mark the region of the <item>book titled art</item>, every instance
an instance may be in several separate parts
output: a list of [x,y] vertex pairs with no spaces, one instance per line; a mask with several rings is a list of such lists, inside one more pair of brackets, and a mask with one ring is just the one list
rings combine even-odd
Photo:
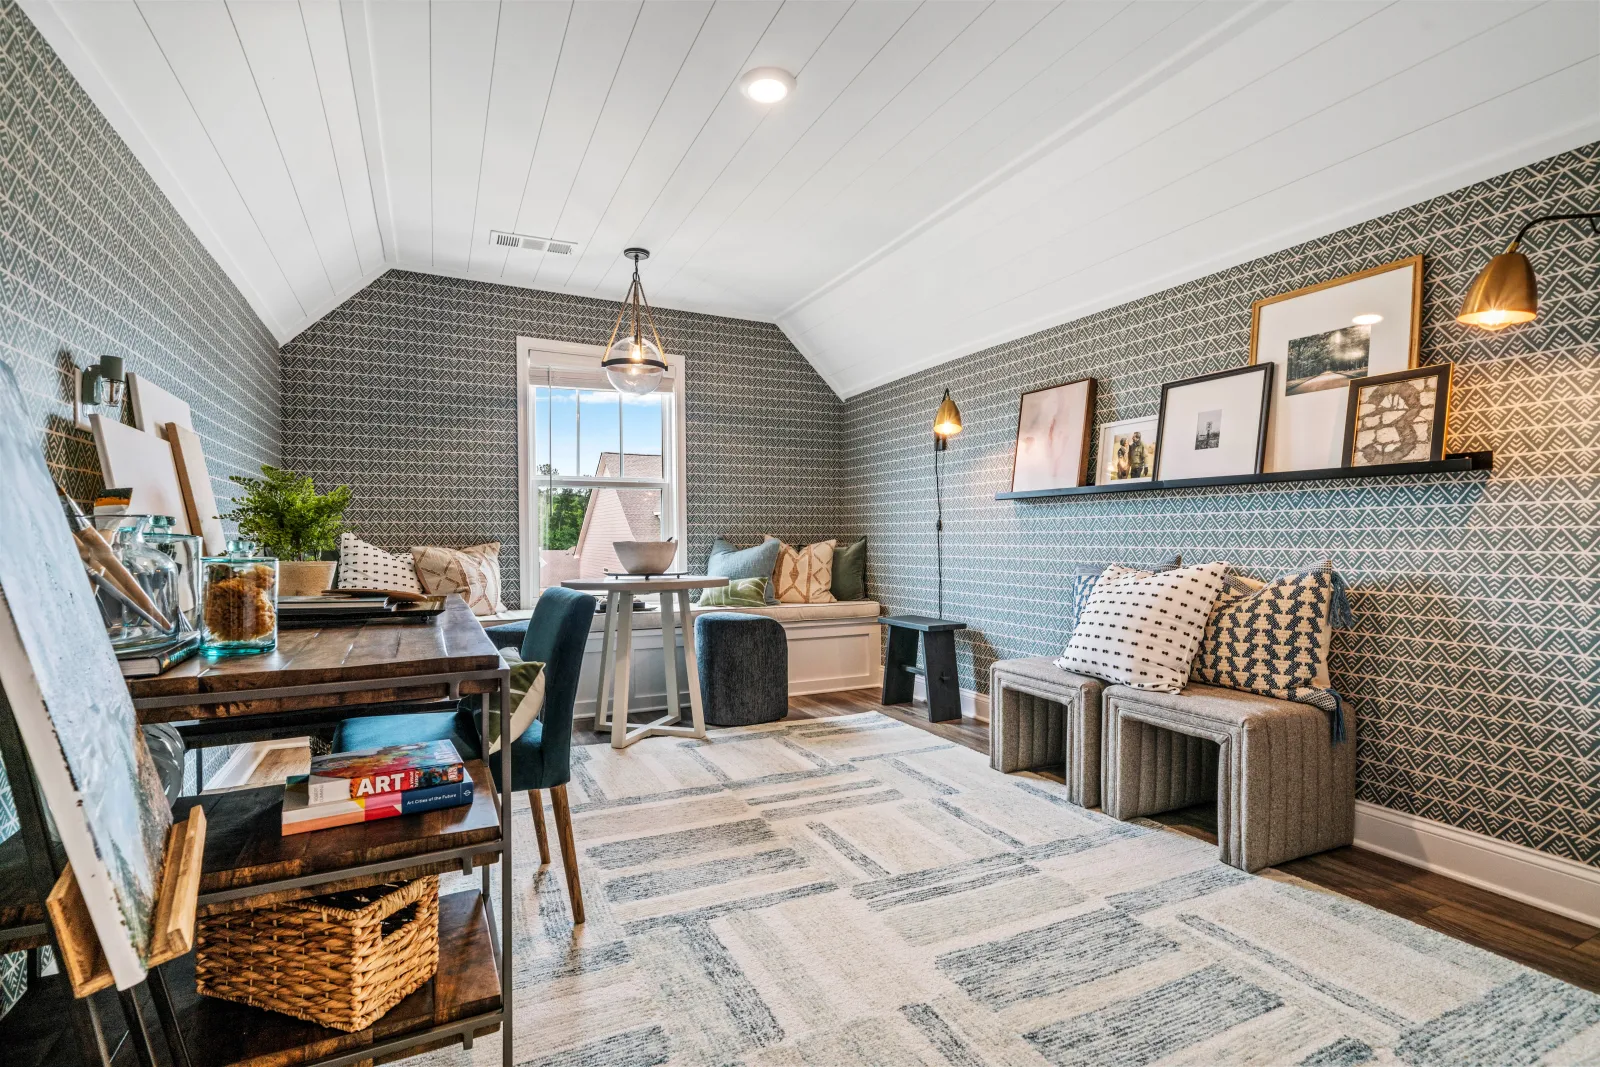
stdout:
[[296,775],[286,781],[282,813],[282,834],[290,835],[440,809],[469,805],[473,797],[473,784],[470,778],[439,785],[318,803],[309,800],[309,776]]
[[463,761],[449,739],[330,754],[312,758],[308,780],[308,801],[313,804],[347,800],[447,785],[467,780]]

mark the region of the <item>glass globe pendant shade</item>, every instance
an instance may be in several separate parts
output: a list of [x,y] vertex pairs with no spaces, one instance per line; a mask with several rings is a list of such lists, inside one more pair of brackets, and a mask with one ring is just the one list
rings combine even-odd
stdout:
[[615,342],[608,350],[602,365],[612,386],[620,392],[632,395],[644,395],[655,391],[659,386],[666,369],[665,359],[656,343],[650,338],[629,336]]

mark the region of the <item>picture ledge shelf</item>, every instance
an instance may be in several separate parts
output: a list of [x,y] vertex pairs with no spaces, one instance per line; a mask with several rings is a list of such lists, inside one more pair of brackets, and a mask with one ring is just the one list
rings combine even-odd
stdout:
[[1492,469],[1493,453],[1489,451],[1450,454],[1438,461],[1403,463],[1372,467],[1334,468],[1186,479],[1115,483],[1054,489],[1005,492],[996,494],[996,500],[1015,500],[1157,491],[1176,489],[1395,476],[1439,474]]

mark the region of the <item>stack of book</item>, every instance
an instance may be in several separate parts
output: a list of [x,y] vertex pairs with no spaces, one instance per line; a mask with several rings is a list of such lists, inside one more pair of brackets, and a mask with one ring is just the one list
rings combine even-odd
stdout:
[[188,659],[199,651],[201,644],[201,634],[191,631],[163,645],[134,651],[116,653],[121,671],[124,678],[139,678],[159,675],[171,667]]
[[291,776],[286,782],[281,831],[286,835],[471,804],[474,784],[452,742],[443,740],[318,756],[311,760],[310,774]]

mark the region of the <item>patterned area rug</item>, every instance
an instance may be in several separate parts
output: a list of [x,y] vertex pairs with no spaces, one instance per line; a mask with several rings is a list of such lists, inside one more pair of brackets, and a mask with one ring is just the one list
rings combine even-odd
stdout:
[[[1600,1064],[1600,997],[1367,906],[1278,877],[1250,876],[1217,862],[1215,846],[1149,825],[1121,823],[1069,804],[1052,781],[993,772],[982,755],[875,713],[718,732],[705,742],[652,738],[621,752],[602,746],[575,749],[572,794],[589,923],[574,935],[558,863],[533,877],[536,848],[528,815],[519,811],[517,869],[523,873],[516,978],[519,1064],[541,1067],[645,1067],[649,1065],[1080,1065],[1209,1064]],[[498,1063],[499,1040],[428,1057],[429,1064]]]

